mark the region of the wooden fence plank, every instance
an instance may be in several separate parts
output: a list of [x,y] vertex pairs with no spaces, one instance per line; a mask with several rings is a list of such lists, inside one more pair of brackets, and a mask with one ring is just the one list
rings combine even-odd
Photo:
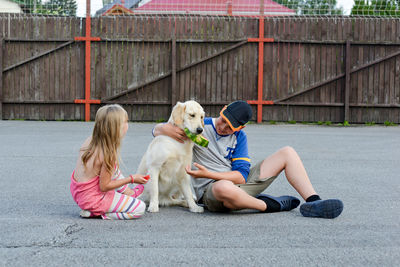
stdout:
[[[11,73],[5,73],[2,70],[2,81],[3,79],[2,86],[2,101],[3,101],[10,98],[9,94],[10,90],[7,88],[10,88],[10,81]],[[9,48],[9,42],[8,42],[3,39],[2,46],[3,44],[3,48],[1,52],[2,54],[2,68],[4,71],[4,68],[8,63],[9,59],[8,58],[11,53],[10,49]],[[9,108],[3,105],[2,106],[2,115],[3,119],[10,118],[9,113]]]
[[[22,76],[20,76],[20,78],[19,95],[20,99],[27,99],[28,86],[27,85],[27,78],[29,71],[29,66],[25,65],[21,70]],[[24,42],[20,42],[20,53],[23,59],[28,57],[29,43]],[[28,38],[29,38],[29,33],[28,26],[29,28],[27,21],[24,20],[22,24],[22,28],[21,37]],[[20,106],[20,111],[19,118],[25,118],[28,113],[28,107],[23,105]]]
[[[20,91],[19,83],[21,75],[21,69],[17,69],[14,73],[15,75],[13,78],[13,99],[18,100]],[[19,51],[20,45],[19,47],[19,43],[14,43],[14,59],[15,61],[20,60],[22,55],[24,54]],[[21,31],[22,17],[18,17],[18,20],[16,24],[15,22],[15,34],[21,34]],[[13,108],[13,116],[15,119],[19,119],[20,105],[15,105]]]
[[[332,51],[332,63],[331,69],[332,67],[332,75],[333,77],[337,76],[338,72],[337,71],[337,65],[339,61],[340,63],[340,58],[338,55],[338,48],[335,44],[331,47]],[[337,80],[331,84],[330,95],[329,99],[330,103],[336,103],[336,93],[338,89],[339,84]],[[332,36],[336,35],[336,27],[334,27],[334,23],[333,19],[331,19],[327,21],[328,28],[328,32],[327,34],[330,38],[328,39],[333,39]],[[328,110],[329,116],[329,121],[334,122],[338,122],[339,118],[336,113],[338,111],[334,108]]]
[[[193,99],[194,100],[196,99],[197,81],[198,80],[197,73],[199,65],[197,65],[191,68],[190,69],[189,80],[187,84],[189,87],[187,93],[188,91],[188,95],[185,100]],[[190,63],[196,62],[197,60],[199,45],[193,42],[190,46]],[[189,32],[190,35],[193,35],[194,28],[194,23],[192,19],[191,18],[188,22]]]
[[[63,100],[67,99],[67,94],[66,81],[67,73],[69,72],[68,67],[69,69],[69,60],[66,49],[65,49],[61,52],[60,65],[61,63],[60,68],[62,72],[62,75],[60,75],[60,98]],[[67,38],[69,35],[69,29],[68,31],[70,20],[72,18],[64,17],[63,18],[61,24],[61,29],[63,38]],[[62,104],[60,109],[60,119],[62,120],[66,120],[69,114],[65,113],[66,109],[67,109],[66,105]]]
[[346,55],[345,53],[346,59],[346,69],[345,80],[344,109],[344,121],[349,121],[350,116],[349,111],[349,107],[350,87],[350,82],[351,58],[351,50],[350,41],[347,41],[346,46]]
[[[14,100],[17,98],[17,92],[16,87],[17,89],[16,81],[16,77],[19,75],[14,72],[13,73],[13,74],[10,78],[10,98]],[[10,59],[13,64],[19,57],[19,53],[15,44],[11,43],[13,44],[10,44],[11,55]],[[12,35],[17,33],[18,31],[18,21],[17,21],[13,24],[11,24],[11,33]],[[15,114],[17,107],[15,106],[11,106],[10,109],[10,113],[11,119],[16,119],[16,115]]]
[[[184,85],[185,90],[185,94],[183,101],[189,100],[191,97],[191,88],[194,75],[191,73],[194,72],[193,68],[191,68],[186,71],[185,72],[185,87]],[[193,56],[192,58],[193,50],[193,44],[189,43],[186,47],[186,56],[185,56],[187,64],[191,64],[193,61]],[[186,18],[185,23],[185,35],[188,36],[190,31],[190,22]]]
[[[356,103],[362,103],[363,99],[363,78],[365,75],[365,70],[361,72],[357,73],[357,96]],[[359,40],[364,40],[365,38],[364,34],[365,30],[364,28],[365,26],[365,20],[361,20],[359,23]],[[358,49],[358,64],[365,64],[364,59],[364,46],[359,46]],[[357,118],[358,122],[359,121],[363,120],[361,118],[362,113],[360,109],[357,115]]]
[[[16,88],[17,92],[17,96],[18,100],[20,100],[24,99],[25,93],[25,86],[24,88],[25,82],[25,75],[27,68],[27,66],[22,67],[24,68],[19,68],[18,72],[19,74],[16,80],[17,80],[16,84],[17,84]],[[24,42],[19,42],[17,47],[20,58],[24,58],[26,55],[26,51],[25,47]],[[24,105],[18,105],[18,110],[16,113],[17,118],[20,119],[24,117],[25,109]],[[24,27],[22,22],[21,29],[23,30],[22,35],[24,35]]]
[[[297,91],[303,90],[306,87],[304,83],[305,83],[305,78],[304,80],[305,72],[305,68],[302,66],[305,64],[304,57],[304,52],[305,48],[303,44],[299,43],[298,43],[296,48],[294,49],[297,55],[297,62],[298,68],[296,68],[297,72],[298,80],[298,84],[296,87]],[[301,19],[297,20],[296,21],[297,35],[294,37],[298,40],[300,40],[305,37],[306,32],[307,22],[304,20],[299,20]],[[303,121],[307,121],[305,122],[311,121],[310,118],[311,117],[310,113],[313,112],[312,108],[307,109],[303,108],[304,109],[299,111],[303,113],[302,120]],[[305,102],[309,100],[310,96],[310,94],[306,94],[299,98],[299,101],[303,101]]]
[[177,79],[176,75],[177,63],[177,57],[176,42],[176,38],[175,33],[171,33],[173,34],[172,40],[171,57],[172,67],[171,65],[172,70],[171,83],[171,108],[176,104],[177,100]]
[[[56,69],[58,63],[56,55],[53,52],[49,57],[49,70],[48,74],[49,80],[48,95],[48,99],[52,100],[56,100],[56,96],[58,96],[58,85],[56,85],[56,79],[55,75],[57,74]],[[48,105],[45,119],[51,120],[55,120],[55,114],[56,110],[54,105]],[[49,20],[48,21],[48,30],[49,28],[48,34],[49,38],[56,30],[56,18]],[[52,48],[54,44],[54,43],[49,44],[50,48]]]
[[4,38],[0,37],[0,120],[4,119],[3,118],[3,64],[4,46]]
[[[53,63],[54,61],[54,69],[53,67],[54,75],[54,99],[56,100],[61,99],[60,79],[64,72],[61,75],[61,68],[60,68],[62,63],[61,58],[61,54],[59,53],[55,53]],[[54,120],[58,120],[60,119],[61,105],[55,105],[53,106],[54,110],[53,115],[52,114]],[[62,18],[56,18],[54,21],[54,32],[61,33],[61,22]]]
[[[395,87],[394,90],[393,103],[400,104],[400,58],[398,55],[396,58],[395,56],[394,63],[395,67],[394,68],[394,75],[395,79],[394,86]],[[397,22],[395,27],[393,27],[393,29],[396,28],[396,35],[395,33],[396,39],[394,40],[399,41],[400,39],[400,23]],[[396,111],[393,112],[393,116],[397,116],[397,118],[400,118],[400,112],[398,109],[396,113]],[[395,122],[398,120],[394,119],[393,118],[393,122]]]
[[[31,92],[29,100],[35,100],[39,99],[39,93],[41,89],[40,83],[41,81],[40,75],[40,71],[43,59],[37,60],[31,63],[32,69],[29,73],[29,78],[30,82],[29,84]],[[32,32],[32,36],[31,34],[32,39],[37,39],[42,35],[40,30],[44,20],[42,19],[38,21],[31,20]],[[36,114],[39,114],[39,107],[36,105],[31,105],[29,111],[29,119],[35,119]],[[32,43],[31,50],[29,56],[30,58],[33,57],[39,53],[39,49],[40,43]]]
[[[217,90],[217,62],[218,58],[213,58],[211,61],[211,70],[212,68],[211,75],[211,91],[210,89],[211,102],[216,102],[217,100],[216,92]],[[214,48],[213,50],[214,52],[216,48]]]
[[[42,65],[40,68],[40,76],[41,80],[40,85],[38,98],[39,100],[43,100],[47,99],[50,100],[49,95],[50,82],[49,75],[49,56],[43,58]],[[37,119],[49,119],[46,117],[48,113],[48,106],[46,105],[40,105],[39,108],[37,115]],[[49,27],[49,25],[48,20],[42,20],[42,27],[40,30],[43,34],[46,39],[48,37],[46,33]],[[44,46],[45,50],[49,48],[49,43],[46,43]]]
[[[178,101],[183,101],[185,97],[184,94],[184,85],[185,77],[184,73],[186,72],[182,72],[178,74],[179,84],[177,98]],[[179,43],[178,47],[177,52],[179,67],[180,68],[185,65],[185,53],[184,53],[186,45],[188,44]],[[179,29],[181,26],[180,24]]]
[[[109,73],[108,76],[108,81],[109,87],[107,96],[111,96],[116,94],[118,93],[117,88],[117,83],[116,74],[116,60],[119,47],[118,48],[119,43],[115,42],[109,42],[109,48],[108,52],[109,56],[109,63],[107,72]],[[117,39],[116,35],[117,29],[116,16],[113,17],[113,18],[109,20],[110,26],[107,35],[112,37]],[[146,69],[146,64],[143,68],[143,71],[147,70]]]
[[222,66],[223,62],[222,61],[222,56],[220,56],[216,58],[216,93],[215,91],[216,96],[215,98],[217,102],[222,100],[222,69],[223,71]]
[[[250,48],[248,44],[239,48],[239,66],[238,73],[238,93],[237,95],[238,99],[245,100],[250,99],[247,93],[245,93],[249,90],[248,87],[248,66],[249,68],[248,60],[248,56],[247,54]],[[241,27],[240,31],[245,34],[250,25],[254,24],[254,20],[248,20],[244,19],[244,21],[240,21],[243,23],[240,23]],[[253,113],[253,118],[255,118],[255,116]]]
[[220,100],[222,101],[226,101],[227,100],[228,88],[228,76],[227,78],[228,72],[228,63],[229,65],[227,54],[223,54],[225,55],[221,55],[221,74],[220,72],[221,78],[221,96]]
[[[207,77],[207,62],[203,62],[205,63],[202,63],[200,68],[199,87],[200,87],[199,90],[198,100],[201,101],[205,101],[206,97]],[[200,58],[203,58],[207,56],[207,48],[204,44],[203,46],[202,44],[200,54]],[[204,23],[203,18],[200,23]],[[203,26],[205,25],[201,25],[201,28],[205,27]]]
[[[211,102],[212,78],[213,74],[212,73],[213,61],[215,60],[209,60],[205,62],[206,66],[206,76],[205,81],[206,79],[205,89],[205,96],[204,101],[207,102]],[[206,53],[207,56],[211,54],[212,52],[212,50],[208,47],[207,47],[206,51],[207,55]],[[207,29],[208,27],[209,18],[208,20],[207,18],[206,23]],[[206,116],[209,116],[209,114],[206,114]]]

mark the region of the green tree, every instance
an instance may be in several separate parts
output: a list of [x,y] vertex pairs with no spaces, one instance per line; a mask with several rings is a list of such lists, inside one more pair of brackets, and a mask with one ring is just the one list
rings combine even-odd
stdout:
[[66,16],[76,16],[76,12],[77,8],[76,0],[49,0],[48,2],[44,3],[42,9],[41,14],[57,15]]
[[66,16],[75,16],[77,8],[76,0],[11,0],[15,2],[20,5],[24,13],[31,14],[57,15]]
[[342,15],[343,13],[342,8],[336,8],[337,2],[336,0],[275,0],[275,2],[279,3],[293,10],[295,10],[297,15]]
[[302,0],[301,11],[300,9],[302,15],[342,15],[344,11],[340,8],[336,8],[337,2],[338,1],[334,0],[304,0],[303,2]]
[[36,13],[35,12],[41,5],[42,0],[10,0],[12,1],[20,5],[20,6],[24,13],[28,13],[28,14],[32,13]]
[[400,17],[400,0],[355,0],[355,3],[352,9],[351,14],[352,15],[375,16],[394,17]]

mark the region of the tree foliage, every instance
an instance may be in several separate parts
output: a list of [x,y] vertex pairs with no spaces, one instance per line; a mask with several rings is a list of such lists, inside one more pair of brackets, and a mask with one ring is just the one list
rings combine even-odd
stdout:
[[10,0],[20,5],[24,13],[31,14],[57,15],[66,16],[75,16],[77,8],[76,0]]
[[295,10],[297,15],[342,15],[343,13],[342,8],[336,8],[337,0],[276,0],[274,1],[285,6],[293,10]]
[[400,17],[400,0],[355,0],[355,2],[351,12],[351,15],[378,16],[393,17]]
[[12,1],[20,5],[20,6],[24,13],[34,13],[34,10],[41,4],[41,0],[10,0]]
[[77,5],[75,0],[50,0],[44,4],[43,7],[43,14],[56,15],[70,16],[74,16],[76,15]]

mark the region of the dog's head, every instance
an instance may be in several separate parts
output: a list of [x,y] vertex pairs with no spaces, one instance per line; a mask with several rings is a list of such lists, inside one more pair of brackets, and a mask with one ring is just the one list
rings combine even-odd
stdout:
[[205,113],[203,109],[200,104],[195,101],[191,100],[183,103],[179,102],[175,105],[173,109],[170,117],[169,122],[174,124],[182,129],[188,128],[188,130],[194,134],[199,134],[203,132],[204,122],[204,117]]

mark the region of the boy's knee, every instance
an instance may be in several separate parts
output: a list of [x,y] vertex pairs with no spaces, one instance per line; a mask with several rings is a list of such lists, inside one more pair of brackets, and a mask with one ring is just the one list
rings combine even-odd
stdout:
[[297,155],[297,153],[293,147],[289,146],[286,146],[280,149],[281,153],[283,153],[288,156]]
[[221,180],[219,181],[214,183],[212,187],[213,195],[219,200],[222,198],[226,198],[230,196],[232,193],[232,187],[235,185],[230,181],[225,180]]

